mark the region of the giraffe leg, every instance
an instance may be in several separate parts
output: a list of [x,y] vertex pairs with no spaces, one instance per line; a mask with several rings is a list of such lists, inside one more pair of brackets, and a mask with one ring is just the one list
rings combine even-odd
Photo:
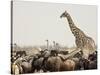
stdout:
[[83,52],[83,56],[82,57],[86,59],[88,59],[90,52],[89,54],[89,50],[85,49],[83,49],[82,52]]

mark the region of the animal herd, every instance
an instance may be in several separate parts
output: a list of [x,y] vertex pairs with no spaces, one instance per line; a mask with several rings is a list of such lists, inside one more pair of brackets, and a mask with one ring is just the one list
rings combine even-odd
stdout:
[[[53,50],[49,50],[48,47],[48,42],[47,45],[47,49],[39,51],[37,54],[29,55],[24,51],[19,51],[13,52],[11,53],[15,53],[11,55],[11,73],[14,74],[23,74],[28,73],[45,72],[53,72],[66,71],[83,70],[97,69],[97,51],[95,49],[95,44],[94,40],[90,37],[87,36],[82,30],[77,27],[76,26],[73,21],[70,15],[66,10],[60,17],[62,18],[63,17],[67,18],[69,26],[73,35],[74,35],[75,39],[76,46],[77,46],[75,51],[73,51],[70,53],[67,51],[59,51],[57,48]],[[46,40],[47,42],[49,41],[47,40]]]
[[[47,50],[41,51],[37,54],[29,56],[30,55],[27,55],[23,57],[22,55],[13,61],[11,62],[11,73],[16,74],[22,74],[29,73],[44,72],[53,72],[66,71],[81,70],[86,70],[93,69],[97,69],[97,54],[96,50],[93,54],[89,55],[88,60],[83,58],[82,57],[80,54],[81,58],[80,56],[80,58],[76,56],[78,54],[79,55],[79,52],[72,57],[67,59],[62,59],[64,58],[59,55],[65,55],[61,53],[63,52],[60,52],[56,54],[58,55],[54,55],[57,53],[51,54],[52,53],[52,49],[51,51],[46,49]],[[71,53],[69,53],[64,56],[67,56],[69,54]],[[13,60],[13,56],[12,59]]]

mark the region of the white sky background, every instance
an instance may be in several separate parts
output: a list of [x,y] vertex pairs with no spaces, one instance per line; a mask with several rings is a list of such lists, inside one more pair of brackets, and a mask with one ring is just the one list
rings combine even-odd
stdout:
[[70,47],[74,45],[75,45],[75,41],[74,37],[71,32],[67,21],[65,18],[60,19],[60,15],[66,10],[69,12],[73,19],[77,27],[78,26],[82,31],[83,29],[84,33],[93,38],[96,43],[97,43],[97,10],[96,6],[80,5],[64,4],[46,3],[26,1],[16,1],[14,2],[13,11],[13,42],[16,43],[21,46],[27,46],[32,45],[30,46],[39,45],[43,45],[47,42],[45,42],[46,39],[50,40],[51,45],[53,40],[54,41],[55,41],[62,45]]

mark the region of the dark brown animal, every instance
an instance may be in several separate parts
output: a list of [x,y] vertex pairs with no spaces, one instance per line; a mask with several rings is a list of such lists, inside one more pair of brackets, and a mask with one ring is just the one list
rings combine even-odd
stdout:
[[81,67],[85,70],[93,69],[97,69],[97,52],[93,52],[95,53],[90,54],[88,58],[89,59],[83,59],[85,58],[80,59],[80,63]]
[[17,51],[16,54],[17,57],[19,54],[20,58],[22,56],[26,56],[26,54],[27,56],[26,51]]
[[62,63],[60,67],[60,71],[71,71],[75,70],[75,62],[73,60],[69,59],[66,60]]
[[69,54],[68,53],[68,51],[61,51],[58,53],[65,55]]
[[32,67],[31,63],[27,62],[26,63],[25,61],[21,63],[21,66],[23,70],[23,73],[32,73]]
[[42,68],[42,63],[44,58],[42,57],[41,57],[34,60],[33,58],[32,65],[33,72],[37,71],[37,72],[41,70]]
[[50,57],[49,57],[47,61],[46,61],[44,66],[46,70],[51,72],[60,71],[71,71],[75,69],[75,62],[72,60],[71,59],[63,60],[58,56],[52,56]]

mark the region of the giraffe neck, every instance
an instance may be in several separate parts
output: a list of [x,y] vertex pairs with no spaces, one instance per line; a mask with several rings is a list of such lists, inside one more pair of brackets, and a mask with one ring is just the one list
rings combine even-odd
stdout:
[[66,17],[68,21],[69,25],[70,28],[72,33],[75,37],[79,37],[81,34],[81,36],[85,36],[84,32],[77,27],[75,25],[69,13]]

